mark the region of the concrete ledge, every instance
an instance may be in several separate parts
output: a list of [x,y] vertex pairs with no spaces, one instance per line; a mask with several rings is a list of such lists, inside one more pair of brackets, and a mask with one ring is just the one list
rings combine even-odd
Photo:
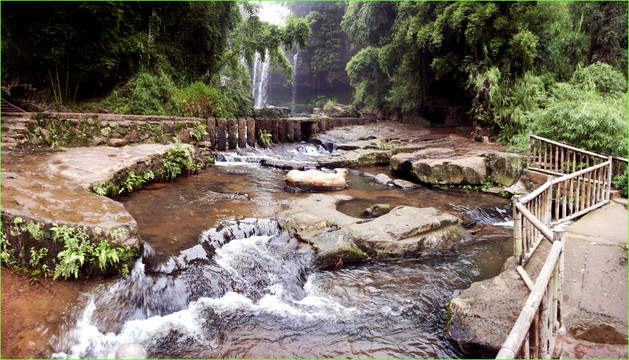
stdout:
[[[138,235],[137,223],[122,204],[93,192],[114,196],[136,189],[151,181],[171,179],[176,176],[197,171],[205,164],[201,152],[189,145],[136,144],[118,148],[109,147],[75,148],[62,151],[47,151],[2,156],[2,250],[3,262],[11,266],[47,273],[63,268],[78,267],[77,275],[110,274],[120,271],[124,273],[140,253],[142,245]],[[96,255],[101,254],[110,255],[115,252],[118,261],[103,262]],[[71,253],[84,258],[70,261]]]

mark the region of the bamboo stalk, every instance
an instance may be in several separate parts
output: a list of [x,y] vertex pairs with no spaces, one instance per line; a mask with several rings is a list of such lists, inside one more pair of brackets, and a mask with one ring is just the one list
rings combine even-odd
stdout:
[[545,171],[548,167],[547,166],[547,152],[548,154],[547,147],[548,147],[546,142],[544,142],[544,157],[543,168]]
[[47,68],[50,81],[52,90],[53,90],[53,94],[55,98],[56,101],[58,101],[58,99],[55,87],[54,82],[50,69],[49,65],[47,63]]
[[549,283],[544,292],[540,306],[540,316],[539,323],[540,321],[539,336],[539,352],[540,358],[548,359],[548,341],[549,337],[547,324],[549,320],[548,307],[548,294],[549,296],[548,287]]
[[[567,216],[567,206],[568,188],[568,184],[565,182],[564,181],[562,196],[562,215],[563,217]],[[571,182],[572,180],[570,179],[569,181]]]
[[514,240],[514,252],[516,263],[516,265],[520,265],[522,262],[523,245],[522,232],[522,217],[521,213],[517,210],[516,204],[519,203],[520,195],[515,195],[512,199],[514,226],[513,234]]
[[517,265],[516,270],[521,277],[523,281],[529,290],[532,291],[534,287],[534,283],[533,282],[526,272],[522,266],[518,266]]
[[523,216],[547,238],[552,240],[552,232],[550,228],[544,224],[539,220],[527,209],[519,203],[517,203],[516,206]]

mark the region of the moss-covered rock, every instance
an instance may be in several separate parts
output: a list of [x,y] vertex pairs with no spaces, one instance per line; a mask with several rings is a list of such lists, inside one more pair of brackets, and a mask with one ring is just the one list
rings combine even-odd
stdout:
[[526,160],[522,155],[505,153],[490,153],[486,155],[487,168],[491,175],[492,182],[505,186],[510,186],[516,183],[517,181],[524,172],[526,168]]
[[485,162],[485,158],[481,156],[474,156],[470,157],[466,157],[450,159],[425,159],[415,161],[412,166],[411,173],[421,182],[432,184],[461,184],[480,185],[485,183],[487,174]]

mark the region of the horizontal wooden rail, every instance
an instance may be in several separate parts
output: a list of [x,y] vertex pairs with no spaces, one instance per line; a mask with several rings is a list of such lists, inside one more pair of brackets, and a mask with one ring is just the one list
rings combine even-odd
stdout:
[[534,135],[529,131],[529,139],[527,151],[527,160],[528,168],[539,172],[557,176],[573,173],[579,170],[593,166],[607,160],[607,156],[584,150],[565,144],[538,136]]
[[[538,345],[535,349],[541,353],[535,354],[530,354],[528,348],[523,350],[532,358],[549,358],[553,350],[550,345],[552,332],[556,331],[557,323],[547,312],[555,310],[555,305],[551,304],[550,308],[541,306],[543,300],[553,293],[551,278],[560,271],[560,258],[563,254],[563,241],[555,241],[545,262],[539,275],[535,281],[535,285],[514,325],[498,353],[497,359],[514,359],[520,352],[525,341],[531,332],[539,332],[547,334],[540,337]],[[531,329],[537,322],[542,329],[536,328]],[[559,300],[553,298],[550,302]],[[552,329],[548,328],[549,322]],[[559,314],[557,310],[555,316]],[[534,322],[535,318],[539,321]],[[542,311],[540,315],[540,307]]]
[[559,146],[564,148],[570,150],[584,154],[585,154],[603,159],[607,159],[607,156],[584,150],[565,144],[535,135],[531,134],[530,135],[531,138],[543,141],[553,145]]

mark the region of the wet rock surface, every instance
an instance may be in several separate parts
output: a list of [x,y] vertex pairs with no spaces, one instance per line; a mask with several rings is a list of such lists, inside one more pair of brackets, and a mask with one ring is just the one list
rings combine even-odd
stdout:
[[[109,198],[95,194],[97,187],[107,183],[122,182],[124,176],[134,170],[139,173],[152,170],[162,165],[160,157],[172,149],[174,145],[146,144],[137,144],[120,148],[108,147],[75,148],[59,151],[42,151],[26,153],[15,153],[2,156],[2,220],[9,241],[16,251],[17,260],[28,264],[29,249],[48,249],[47,257],[54,259],[64,249],[63,245],[39,234],[40,229],[46,235],[54,225],[65,225],[71,228],[83,229],[91,241],[95,243],[105,240],[112,246],[129,247],[136,252],[142,247],[138,235],[138,225],[122,204]],[[38,230],[32,230],[35,225]]]
[[348,173],[347,169],[335,169],[335,173],[327,173],[317,170],[308,170],[304,171],[298,170],[293,170],[289,171],[285,178],[285,180],[288,186],[295,187],[303,190],[324,191],[335,191],[347,188],[346,178]]
[[[563,324],[568,334],[559,337],[558,351],[565,358],[607,357],[607,354],[622,354],[618,358],[627,358],[627,251],[627,209],[619,204],[612,203],[589,214],[566,228],[565,262],[562,311]],[[514,269],[515,263],[511,257],[505,264],[503,273],[493,278],[474,283],[451,301],[449,307],[449,317],[446,324],[446,333],[453,341],[463,344],[470,350],[491,357],[496,355],[509,333],[530,293]],[[524,268],[534,282],[550,250],[550,243],[544,240]],[[610,227],[609,223],[614,223],[616,227]]]
[[328,156],[321,157],[318,161],[321,166],[354,168],[387,164],[394,173],[413,179],[420,183],[439,185],[483,185],[489,180],[502,186],[508,187],[514,185],[525,171],[524,159],[522,155],[504,152],[504,147],[493,144],[486,144],[472,141],[467,128],[448,129],[448,132],[406,124],[380,122],[363,126],[335,129],[328,132],[327,136],[332,136],[338,139],[337,150]]
[[456,217],[433,208],[420,208],[400,206],[373,220],[363,220],[343,214],[336,210],[336,203],[349,198],[342,196],[330,196],[317,194],[304,199],[298,200],[289,205],[290,209],[277,215],[280,225],[288,231],[290,235],[313,247],[317,253],[317,261],[322,268],[349,261],[361,261],[371,259],[387,259],[411,257],[426,253],[450,249],[457,245],[471,241],[474,237],[461,226],[461,221]]

